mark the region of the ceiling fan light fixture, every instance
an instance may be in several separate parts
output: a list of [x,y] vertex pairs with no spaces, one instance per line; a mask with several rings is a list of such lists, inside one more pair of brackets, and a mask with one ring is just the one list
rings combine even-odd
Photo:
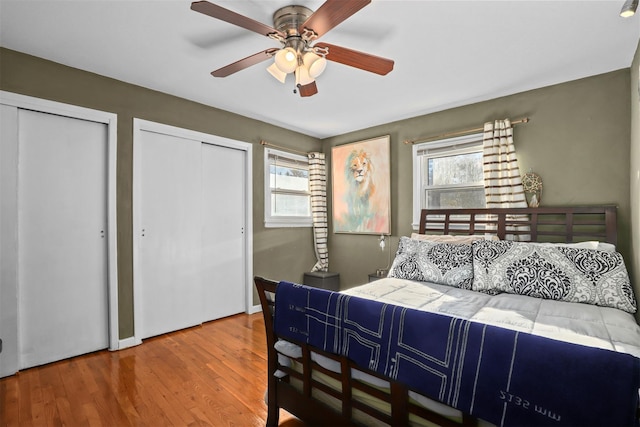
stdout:
[[639,0],[626,0],[620,12],[620,16],[626,18],[630,17],[634,15],[638,7]]
[[275,58],[275,63],[280,70],[284,73],[289,73],[294,72],[298,64],[296,51],[292,48],[288,47],[280,50],[276,53]]
[[295,71],[296,82],[296,86],[305,86],[314,82],[316,80],[310,76],[309,71],[305,65],[300,65]]
[[286,79],[287,73],[282,72],[278,67],[276,63],[274,61],[267,69],[268,72],[275,78],[279,81],[284,84]]
[[327,43],[314,43],[317,39],[367,5],[371,0],[327,0],[315,11],[303,6],[293,5],[280,8],[273,15],[273,26],[267,25],[228,9],[205,0],[198,0],[191,3],[192,10],[267,37],[280,43],[280,47],[263,50],[211,72],[214,77],[225,77],[272,58],[274,62],[267,67],[267,71],[280,82],[285,83],[288,73],[295,73],[296,88],[293,93],[299,92],[301,97],[309,97],[318,93],[315,79],[325,71],[327,60],[341,63],[345,65],[380,75],[385,75],[393,70],[395,61]]
[[327,62],[325,57],[316,54],[316,53],[310,51],[305,53],[303,57],[303,62],[305,66],[308,70],[309,75],[314,79],[321,75],[325,69]]

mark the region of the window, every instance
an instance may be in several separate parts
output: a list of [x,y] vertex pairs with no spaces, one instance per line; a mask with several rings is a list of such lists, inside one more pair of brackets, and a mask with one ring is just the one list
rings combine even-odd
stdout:
[[453,138],[413,145],[413,160],[414,210],[413,225],[414,229],[418,228],[420,210],[424,208],[485,208],[485,197],[483,177],[483,150],[482,133]]
[[304,227],[312,225],[309,184],[308,161],[307,157],[267,148],[265,152],[265,227]]

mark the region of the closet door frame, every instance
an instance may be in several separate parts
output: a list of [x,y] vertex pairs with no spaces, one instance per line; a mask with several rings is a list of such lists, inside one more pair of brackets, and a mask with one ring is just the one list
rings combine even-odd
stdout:
[[[119,338],[118,320],[117,247],[116,178],[117,130],[117,114],[111,113],[4,91],[0,91],[0,104],[6,106],[46,113],[77,119],[101,123],[107,125],[107,198],[106,202],[107,210],[107,268],[109,344],[109,350],[113,351],[121,348]],[[3,252],[3,266],[4,273],[2,279],[16,284],[13,295],[3,295],[0,310],[4,309],[14,304],[17,310],[18,284],[17,265],[11,267],[11,263],[17,263],[17,252],[12,255],[11,250],[17,250],[17,239],[18,211],[4,212],[6,216],[3,220],[5,233],[12,225],[15,233],[8,242],[3,242],[3,249],[8,249],[9,253]],[[17,173],[18,152],[11,149],[8,151],[10,158],[3,159],[3,165],[11,167]],[[17,181],[7,184],[14,187],[12,197],[17,197]],[[10,130],[17,134],[18,128]]]
[[142,281],[140,269],[138,265],[140,245],[141,215],[141,205],[140,201],[142,164],[142,150],[141,146],[142,132],[153,132],[166,134],[176,137],[194,140],[223,147],[245,151],[245,207],[244,211],[245,223],[244,243],[245,251],[244,255],[245,265],[244,289],[245,295],[245,313],[253,313],[257,311],[253,303],[253,261],[252,192],[252,144],[218,136],[137,118],[133,118],[133,259],[134,331],[135,344],[142,344],[141,332],[143,327],[141,323],[143,317],[142,312],[144,302],[142,300]]

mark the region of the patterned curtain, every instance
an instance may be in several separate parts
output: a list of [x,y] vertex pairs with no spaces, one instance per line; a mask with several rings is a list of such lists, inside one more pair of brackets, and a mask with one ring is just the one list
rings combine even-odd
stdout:
[[328,256],[327,241],[328,235],[327,212],[326,187],[325,158],[324,153],[315,152],[308,154],[309,162],[309,183],[311,195],[311,206],[313,222],[314,244],[317,261],[311,271],[328,271]]
[[[525,195],[518,166],[513,137],[513,128],[509,119],[497,120],[493,123],[489,122],[484,124],[483,147],[483,155],[484,159],[483,166],[486,201],[486,208],[512,208],[527,207]],[[511,240],[529,240],[530,236],[522,234],[509,235]],[[514,231],[529,232],[528,226],[516,226],[506,231]],[[518,220],[517,216],[513,216],[512,220]]]

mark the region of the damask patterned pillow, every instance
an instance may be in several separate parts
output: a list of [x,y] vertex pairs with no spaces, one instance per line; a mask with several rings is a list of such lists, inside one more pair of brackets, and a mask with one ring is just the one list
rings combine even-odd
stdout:
[[472,290],[492,293],[505,292],[555,300],[585,303],[616,308],[632,313],[636,313],[636,303],[623,258],[619,253],[571,247],[553,246],[544,246],[527,243],[504,241],[477,241],[472,244],[474,272]]
[[465,289],[471,289],[473,274],[472,255],[471,246],[467,244],[454,244],[423,241],[402,237],[393,263],[387,277],[393,277],[411,280],[429,282],[457,287]]

